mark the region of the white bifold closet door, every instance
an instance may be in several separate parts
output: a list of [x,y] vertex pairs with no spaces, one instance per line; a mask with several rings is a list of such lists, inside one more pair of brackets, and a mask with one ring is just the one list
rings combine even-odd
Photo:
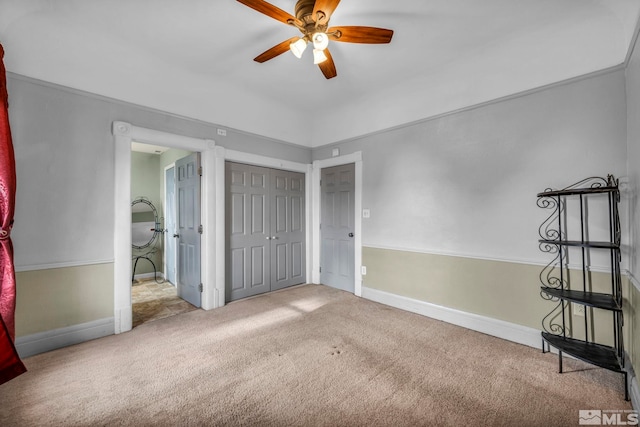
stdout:
[[226,301],[231,301],[303,283],[305,282],[305,183],[304,174],[230,162],[226,162]]

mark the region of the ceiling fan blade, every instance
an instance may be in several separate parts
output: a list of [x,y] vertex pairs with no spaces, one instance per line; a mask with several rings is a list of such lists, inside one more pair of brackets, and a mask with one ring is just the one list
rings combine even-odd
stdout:
[[[313,11],[313,18],[317,24],[326,24],[329,20],[332,14],[335,10],[340,2],[340,0],[316,0]],[[324,14],[322,19],[318,19],[318,15],[317,15],[320,10]]]
[[269,49],[258,56],[253,60],[257,62],[263,63],[280,55],[290,49],[290,44],[295,42],[301,38],[299,37],[293,37]]
[[261,0],[236,0],[239,2],[251,8],[272,18],[282,22],[289,25],[291,21],[295,22],[301,25],[304,25],[299,20],[292,15],[273,5],[265,1]]
[[318,65],[327,80],[337,76],[337,73],[334,61],[329,51],[329,49],[325,49],[324,52],[328,59]]
[[344,26],[342,27],[332,27],[327,30],[330,39],[335,41],[352,43],[375,44],[382,44],[390,42],[394,33],[393,30],[373,27],[357,26]]

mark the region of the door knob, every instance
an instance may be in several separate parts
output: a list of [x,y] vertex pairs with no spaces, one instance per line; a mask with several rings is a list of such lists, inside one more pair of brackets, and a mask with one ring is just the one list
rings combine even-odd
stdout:
[[266,240],[270,240],[273,238],[270,237],[266,237]]
[[175,238],[179,238],[179,234],[173,234],[174,239]]
[[275,236],[272,236],[271,239],[274,240],[279,240],[279,237]]
[[352,232],[347,235],[350,237],[354,237],[354,232],[353,234]]

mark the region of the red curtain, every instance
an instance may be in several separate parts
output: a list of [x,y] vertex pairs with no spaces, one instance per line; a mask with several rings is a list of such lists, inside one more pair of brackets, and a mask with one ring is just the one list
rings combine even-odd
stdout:
[[13,223],[15,204],[16,181],[15,160],[8,116],[8,97],[6,83],[6,71],[4,65],[4,49],[0,44],[0,384],[4,383],[25,372],[26,368],[21,361],[14,346],[15,330],[15,321],[16,285],[13,258],[13,248],[10,234]]

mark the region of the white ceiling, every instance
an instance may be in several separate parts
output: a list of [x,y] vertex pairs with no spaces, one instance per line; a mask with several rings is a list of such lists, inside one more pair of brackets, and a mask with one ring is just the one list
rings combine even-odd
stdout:
[[[209,122],[225,127],[312,147],[347,139],[615,66],[624,62],[635,32],[640,5],[637,0],[343,0],[330,20],[332,25],[366,25],[392,29],[396,32],[390,45],[329,44],[339,76],[326,81],[308,51],[300,61],[288,52],[261,65],[252,58],[278,43],[298,34],[297,30],[231,0],[0,0],[0,42],[5,48],[5,66],[11,72]],[[271,0],[273,4],[293,15],[296,0]]]

